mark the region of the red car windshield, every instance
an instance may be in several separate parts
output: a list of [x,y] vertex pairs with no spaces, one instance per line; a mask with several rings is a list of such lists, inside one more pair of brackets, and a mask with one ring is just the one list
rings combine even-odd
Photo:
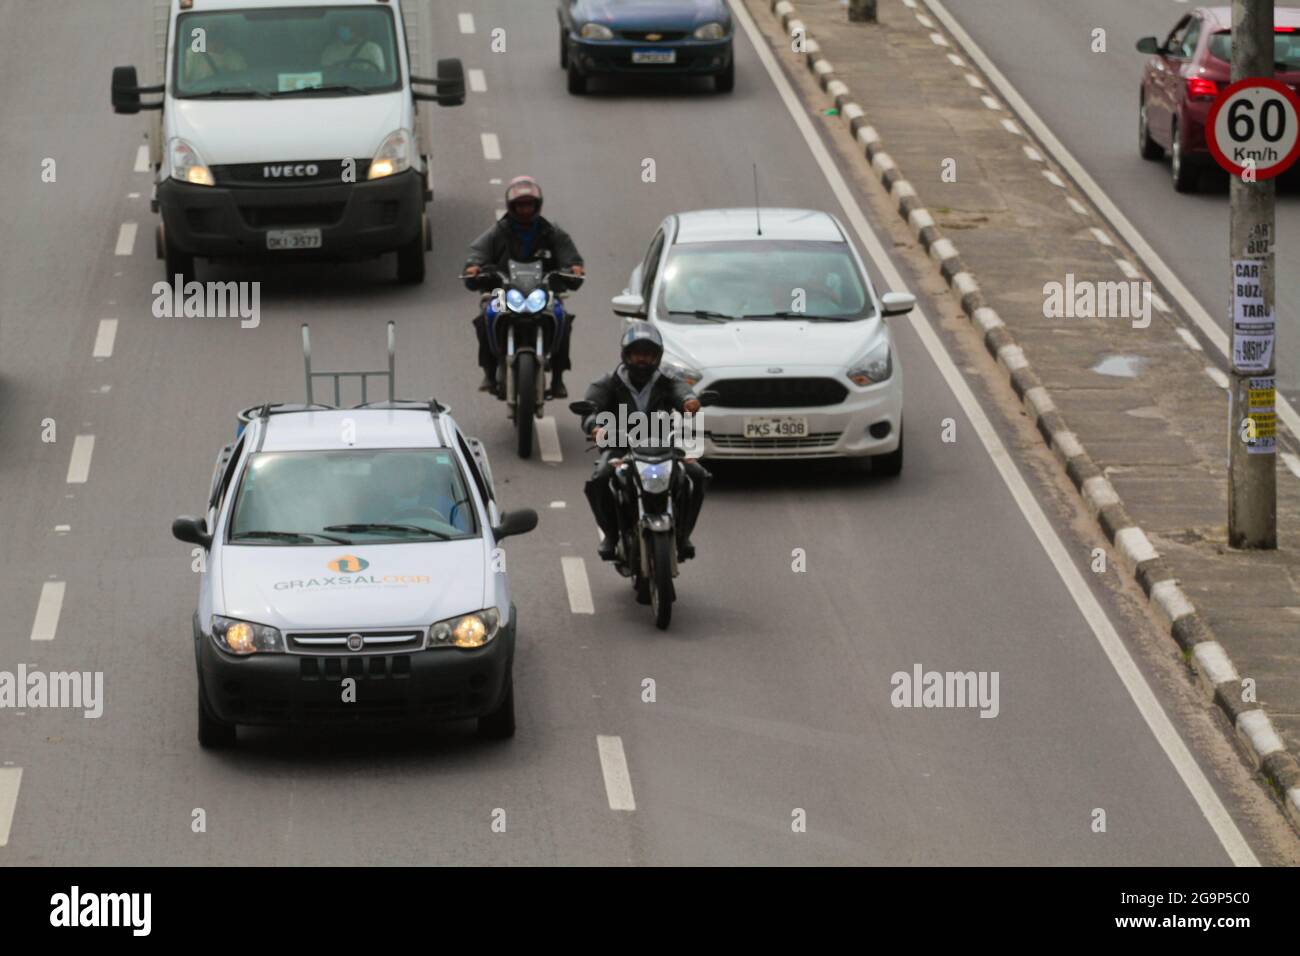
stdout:
[[[1286,32],[1274,32],[1274,58],[1276,70],[1285,72],[1300,71],[1300,29],[1293,30],[1288,28]],[[1231,62],[1232,34],[1227,31],[1212,33],[1208,51],[1210,56],[1226,62]]]

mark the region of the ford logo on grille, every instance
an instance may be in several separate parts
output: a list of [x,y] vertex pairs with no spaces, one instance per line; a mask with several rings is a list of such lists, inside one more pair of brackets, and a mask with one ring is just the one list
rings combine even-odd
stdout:
[[360,651],[364,646],[364,639],[362,634],[354,633],[347,636],[347,646],[350,651]]
[[306,178],[318,176],[321,170],[317,163],[305,163],[303,164],[269,165],[263,167],[263,176],[268,179],[279,178]]

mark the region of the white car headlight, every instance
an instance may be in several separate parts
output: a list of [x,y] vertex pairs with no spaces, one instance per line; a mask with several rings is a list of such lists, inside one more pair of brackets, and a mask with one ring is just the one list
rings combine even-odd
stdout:
[[211,624],[211,631],[214,642],[224,651],[241,656],[247,656],[259,653],[284,653],[285,649],[282,633],[276,628],[235,619],[214,615]]
[[376,152],[372,160],[367,179],[374,180],[400,173],[410,168],[413,160],[413,140],[411,135],[406,129],[398,129],[387,136]]
[[579,35],[582,39],[593,40],[608,40],[613,38],[613,32],[609,27],[598,23],[590,22],[583,25],[579,31]]
[[726,35],[726,29],[722,23],[718,22],[711,22],[702,25],[694,31],[694,35],[695,39],[704,40],[718,40],[723,39]]
[[500,613],[495,607],[438,622],[429,629],[427,648],[458,647],[464,649],[471,649],[484,646],[496,637],[500,628]]
[[892,351],[889,340],[885,339],[846,372],[847,377],[856,385],[863,386],[878,384],[887,380],[892,374]]
[[174,137],[169,144],[169,161],[172,178],[191,184],[205,186],[215,186],[215,181],[211,171],[191,145],[182,139]]
[[661,364],[661,370],[667,375],[685,381],[688,385],[695,386],[704,378],[704,374],[701,370],[697,369],[674,357],[664,355]]

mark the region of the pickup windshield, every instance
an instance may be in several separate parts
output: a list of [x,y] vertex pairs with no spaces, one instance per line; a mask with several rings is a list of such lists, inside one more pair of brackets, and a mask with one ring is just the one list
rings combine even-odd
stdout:
[[388,6],[373,6],[260,8],[183,14],[177,19],[172,89],[177,97],[261,98],[287,96],[351,96],[400,89],[395,21]]
[[230,544],[282,546],[320,545],[325,542],[365,543],[369,544],[441,541],[478,536],[478,522],[468,488],[454,455],[447,449],[356,450],[340,451],[270,452],[253,455],[241,478],[227,539]]

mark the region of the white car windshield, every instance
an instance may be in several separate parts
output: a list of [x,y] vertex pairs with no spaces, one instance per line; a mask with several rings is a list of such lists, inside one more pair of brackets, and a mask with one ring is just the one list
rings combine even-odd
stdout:
[[173,90],[177,97],[258,97],[352,95],[400,89],[395,26],[390,8],[373,5],[365,7],[298,7],[253,9],[184,14],[177,20]]
[[445,449],[402,449],[259,453],[251,459],[241,478],[227,540],[235,544],[307,545],[329,542],[366,543],[421,541],[476,537],[479,525],[466,482],[452,453]]
[[688,243],[675,245],[663,269],[659,307],[667,319],[725,321],[730,319],[853,320],[874,317],[875,311],[848,245],[843,242],[760,240]]

